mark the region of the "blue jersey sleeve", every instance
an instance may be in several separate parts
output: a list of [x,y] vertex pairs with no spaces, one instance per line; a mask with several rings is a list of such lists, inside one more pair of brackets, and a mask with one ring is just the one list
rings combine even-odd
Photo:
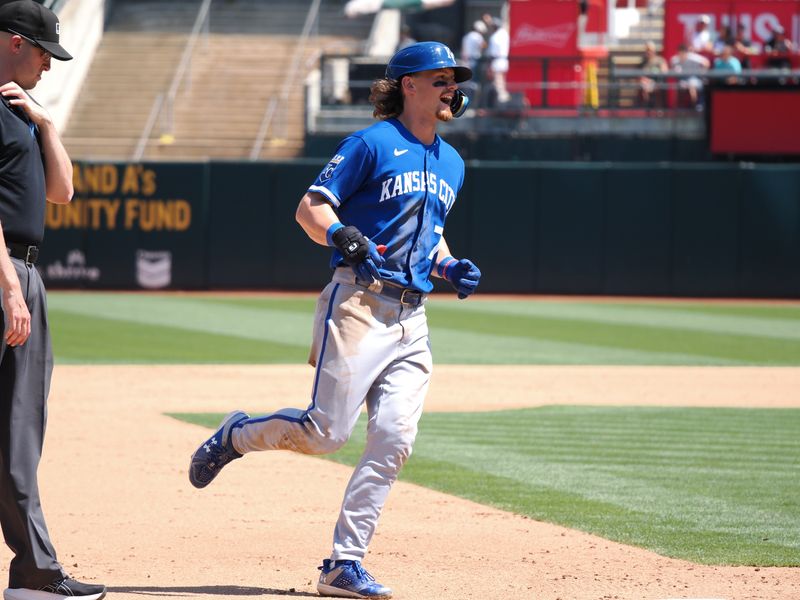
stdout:
[[349,136],[342,141],[337,148],[334,156],[323,169],[312,186],[308,188],[308,192],[316,192],[322,194],[336,209],[360,188],[373,172],[374,166],[374,155],[366,143],[361,137]]

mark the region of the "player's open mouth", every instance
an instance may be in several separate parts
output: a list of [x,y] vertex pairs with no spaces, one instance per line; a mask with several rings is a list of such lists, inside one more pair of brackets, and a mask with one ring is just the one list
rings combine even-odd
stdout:
[[444,95],[440,97],[440,101],[448,105],[450,105],[452,101],[453,97],[452,95]]

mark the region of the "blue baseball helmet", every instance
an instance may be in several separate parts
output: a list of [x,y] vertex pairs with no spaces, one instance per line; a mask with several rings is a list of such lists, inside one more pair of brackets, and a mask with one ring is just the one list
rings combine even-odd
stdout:
[[471,79],[472,75],[471,69],[457,64],[453,52],[445,45],[439,42],[420,42],[408,46],[398,51],[390,60],[386,69],[386,78],[396,80],[406,75],[422,71],[446,68],[453,68],[455,75],[455,81],[459,83]]

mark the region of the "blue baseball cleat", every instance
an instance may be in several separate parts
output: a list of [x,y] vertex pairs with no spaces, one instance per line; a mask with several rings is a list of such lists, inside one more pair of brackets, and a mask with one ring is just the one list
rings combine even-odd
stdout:
[[318,567],[321,571],[317,589],[322,596],[369,599],[387,599],[392,597],[392,590],[376,582],[374,578],[362,567],[359,561],[348,560],[334,561],[325,558],[322,566]]
[[241,411],[234,411],[225,417],[214,435],[198,447],[192,456],[189,469],[189,480],[195,488],[204,488],[216,477],[226,464],[243,456],[233,448],[230,437],[231,429],[241,422],[249,418],[249,415]]

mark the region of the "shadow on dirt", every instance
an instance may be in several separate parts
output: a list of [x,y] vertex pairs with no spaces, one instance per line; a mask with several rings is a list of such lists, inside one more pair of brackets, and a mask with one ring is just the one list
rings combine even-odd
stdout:
[[310,597],[319,598],[319,594],[308,592],[298,591],[293,588],[286,590],[267,588],[221,585],[219,586],[177,586],[171,587],[149,586],[117,586],[108,588],[108,593],[123,593],[165,598],[177,598],[195,596],[270,596],[293,597]]

